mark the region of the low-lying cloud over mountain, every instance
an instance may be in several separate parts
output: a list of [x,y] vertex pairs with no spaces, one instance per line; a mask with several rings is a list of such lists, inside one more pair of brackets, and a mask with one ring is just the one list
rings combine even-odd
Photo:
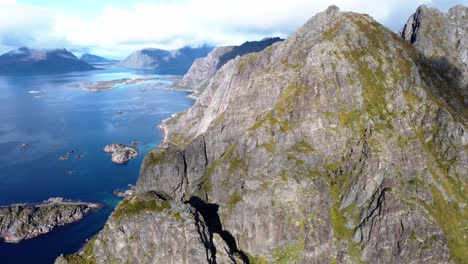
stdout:
[[25,45],[40,48],[48,48],[65,47],[72,51],[79,51],[89,47],[91,52],[113,58],[122,58],[133,51],[147,47],[173,49],[188,45],[199,46],[204,44],[221,45],[238,45],[247,40],[253,40],[271,36],[279,36],[284,37],[288,35],[314,13],[334,3],[344,10],[351,10],[369,14],[382,23],[396,31],[401,21],[406,19],[419,4],[426,4],[444,10],[455,4],[466,4],[468,0],[419,0],[415,1],[393,0],[383,2],[371,0],[348,0],[320,1],[300,0],[290,1],[262,0],[254,1],[246,0],[230,1],[208,0],[187,0],[148,2],[144,0],[137,4],[133,1],[99,1],[99,3],[89,0],[80,1],[79,6],[71,1],[52,1],[48,2],[32,0],[0,0],[0,53]]

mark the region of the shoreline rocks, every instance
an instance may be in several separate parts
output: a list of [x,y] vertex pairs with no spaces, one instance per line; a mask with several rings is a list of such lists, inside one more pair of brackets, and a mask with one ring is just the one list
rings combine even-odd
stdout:
[[72,223],[80,220],[92,211],[102,207],[102,205],[97,203],[91,203],[68,200],[63,198],[51,198],[39,204],[14,204],[0,207],[0,236],[6,243],[18,243],[26,239],[30,239],[40,235],[48,233],[57,227]]
[[104,148],[104,151],[110,154],[111,154],[112,159],[112,163],[113,162],[117,164],[125,164],[130,160],[138,156],[138,152],[135,148],[122,144],[113,143],[108,145]]
[[121,191],[123,190],[118,189],[114,190],[113,193],[116,196],[121,198],[125,198],[130,196],[134,194],[135,192],[135,186],[131,184],[129,184],[128,187],[128,189]]

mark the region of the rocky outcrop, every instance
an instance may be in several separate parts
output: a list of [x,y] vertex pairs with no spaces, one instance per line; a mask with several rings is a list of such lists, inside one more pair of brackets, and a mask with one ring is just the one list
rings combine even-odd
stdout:
[[148,69],[158,74],[177,75],[185,75],[194,61],[199,58],[205,57],[214,47],[203,46],[198,48],[185,47],[180,49],[169,51],[165,50],[148,48],[137,51],[131,54],[124,60],[115,64],[121,67],[140,69]]
[[452,8],[446,13],[440,12],[439,10],[425,6],[419,7],[400,31],[402,38],[410,42],[419,53],[423,55],[423,59],[435,70],[439,72],[441,76],[447,84],[446,89],[452,91],[446,100],[453,105],[458,104],[458,109],[466,108],[468,104],[468,22],[468,8],[464,6],[459,5]]
[[102,206],[100,204],[92,203],[77,202],[60,198],[52,198],[39,204],[16,204],[0,207],[0,235],[7,243],[17,243],[26,239],[30,239],[40,235],[45,234],[60,226],[75,222],[81,219],[93,210]]
[[118,144],[114,143],[106,146],[105,145],[104,151],[110,154],[112,158],[112,162],[119,164],[124,164],[128,162],[130,160],[138,156],[138,152],[135,148],[122,144]]
[[123,198],[132,196],[135,192],[135,186],[130,184],[129,184],[127,189],[123,190],[117,189],[113,191],[113,193],[115,196]]
[[65,49],[47,50],[37,50],[24,47],[19,49],[11,51],[0,56],[0,75],[17,75],[48,74],[63,73],[77,71],[86,71],[95,70],[95,68],[87,63],[78,59],[75,55]]
[[[189,204],[172,201],[167,197],[154,192],[138,193],[122,201],[111,216],[102,231],[87,244],[79,254],[68,256],[60,256],[55,263],[126,263],[184,263],[188,264],[217,263],[242,263],[242,256],[235,252],[231,252],[229,247],[220,236],[206,223],[212,221],[205,211],[200,212]],[[101,256],[109,256],[102,259]],[[202,202],[199,206],[204,206]]]
[[[248,263],[461,263],[467,259],[466,221],[467,148],[466,111],[459,111],[442,98],[450,92],[445,89],[443,74],[431,67],[415,47],[368,16],[340,10],[333,6],[312,18],[286,40],[262,51],[231,60],[221,68],[190,110],[176,115],[164,123],[165,141],[145,157],[136,188],[136,195],[154,192],[176,204],[188,205],[203,216],[209,233],[198,235],[196,246],[212,233],[214,243],[203,244],[211,252],[224,252],[216,263],[234,259],[232,253]],[[117,256],[116,263],[124,263],[121,247],[130,252],[138,252],[141,246],[160,237],[161,231],[136,241],[125,241],[103,253],[96,244],[89,244],[93,260],[100,263],[112,256]],[[120,234],[117,226],[111,231],[105,228],[95,239],[110,241]],[[138,230],[164,224],[141,212],[138,216],[150,222],[140,223]],[[171,247],[155,248],[154,255],[164,256],[173,251]],[[116,211],[132,212],[122,202]],[[144,256],[140,251],[130,258],[140,260]],[[166,213],[172,214],[178,211],[168,206]],[[185,263],[184,260],[172,260],[168,263]],[[204,263],[215,263],[211,258]]]
[[267,38],[260,41],[256,41],[246,42],[239,46],[230,46],[218,47],[209,53],[206,57],[195,60],[188,72],[184,75],[183,79],[174,83],[173,88],[180,89],[195,90],[193,91],[199,92],[203,91],[209,84],[219,69],[230,60],[240,56],[255,52],[259,52],[277,42],[283,40],[277,37],[275,38]]

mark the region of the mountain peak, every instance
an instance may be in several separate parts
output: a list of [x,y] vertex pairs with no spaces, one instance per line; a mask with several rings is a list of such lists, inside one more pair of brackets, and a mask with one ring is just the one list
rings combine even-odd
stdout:
[[[192,108],[165,121],[162,125],[165,136],[163,143],[145,157],[135,191],[136,195],[120,204],[117,209],[125,218],[110,217],[108,226],[89,244],[91,256],[82,253],[81,257],[103,262],[109,258],[137,260],[144,259],[152,242],[167,246],[155,248],[153,256],[163,258],[167,252],[174,252],[189,237],[197,237],[206,244],[200,258],[192,253],[191,263],[255,263],[260,262],[317,263],[415,263],[431,261],[435,263],[462,263],[467,257],[467,242],[464,233],[466,196],[462,190],[467,178],[466,126],[458,117],[466,113],[453,111],[438,92],[447,88],[436,67],[428,67],[416,46],[418,40],[412,45],[367,15],[340,11],[333,7],[316,15],[287,39],[260,51],[231,59],[206,81],[207,86]],[[193,207],[204,216],[195,219],[208,219],[208,235],[195,232],[188,235],[166,218],[180,211],[176,205]],[[148,193],[159,193],[171,198],[163,213],[145,211],[138,215],[121,213],[131,200]],[[164,230],[172,236],[148,236],[147,227],[155,234],[160,222],[166,223]],[[110,241],[117,241],[130,250],[117,250]],[[175,254],[176,262],[187,262],[184,254]],[[436,31],[443,36],[451,27],[442,26]],[[200,247],[194,243],[185,251],[194,252]],[[121,236],[121,229],[135,237]],[[147,225],[148,221],[156,221],[157,225]],[[206,65],[217,61],[206,59]]]
[[330,5],[325,11],[325,13],[330,14],[334,14],[340,12],[340,8],[338,6],[334,5]]
[[444,99],[458,111],[465,109],[468,102],[468,89],[466,88],[468,84],[468,57],[467,28],[468,8],[460,5],[449,9],[448,13],[444,13],[436,9],[425,6],[420,6],[413,15],[410,16],[399,33],[402,38],[410,43],[422,56],[423,60],[427,63],[444,78],[447,85],[446,91],[450,94]]
[[64,48],[60,49],[52,49],[48,50],[44,49],[33,49],[26,47],[21,47],[21,48],[14,50],[0,56],[0,74],[37,74],[58,73],[74,71],[85,71],[95,69],[91,65],[79,60],[75,55]]

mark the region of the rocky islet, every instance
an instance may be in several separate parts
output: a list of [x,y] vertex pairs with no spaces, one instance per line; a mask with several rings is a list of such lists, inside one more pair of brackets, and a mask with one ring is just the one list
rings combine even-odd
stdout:
[[16,204],[0,207],[0,235],[7,243],[17,243],[26,239],[30,239],[40,235],[48,233],[57,227],[72,223],[80,220],[92,211],[102,207],[102,205],[97,203],[88,203],[63,199],[64,198],[51,198],[39,204]]
[[138,156],[138,152],[136,148],[122,144],[113,143],[106,146],[105,145],[104,151],[110,154],[113,162],[117,164],[125,164],[130,160]]

